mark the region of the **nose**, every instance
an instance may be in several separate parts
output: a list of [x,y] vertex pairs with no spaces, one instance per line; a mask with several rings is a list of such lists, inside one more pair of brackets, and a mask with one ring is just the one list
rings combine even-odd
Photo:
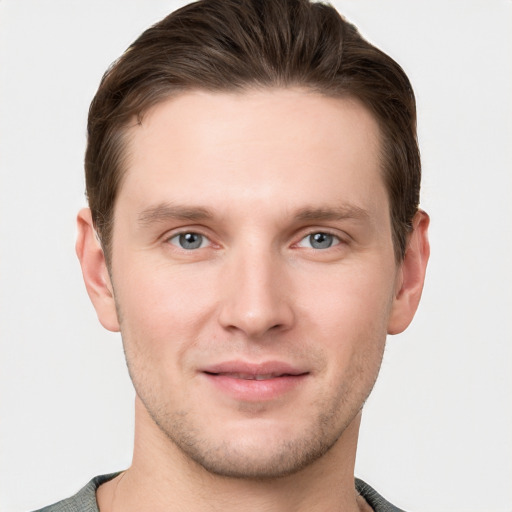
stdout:
[[247,338],[260,339],[267,335],[287,330],[294,324],[294,315],[292,304],[293,291],[285,269],[286,265],[279,256],[269,251],[245,251],[231,255],[223,276],[224,299],[221,305],[219,320],[222,327],[233,332],[242,332]]

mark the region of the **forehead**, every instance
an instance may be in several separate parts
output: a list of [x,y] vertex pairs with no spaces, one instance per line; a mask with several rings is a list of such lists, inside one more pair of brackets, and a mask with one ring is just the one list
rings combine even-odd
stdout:
[[239,201],[241,206],[264,208],[279,203],[286,207],[303,207],[308,200],[322,202],[345,201],[364,209],[380,207],[379,201],[387,202],[380,170],[379,147],[379,128],[373,116],[356,100],[349,98],[334,98],[299,89],[272,89],[232,93],[188,92],[160,103],[147,112],[140,123],[131,127],[128,133],[127,166],[119,198],[139,209],[148,207],[147,203],[184,202],[202,203],[205,207],[218,207],[221,200]]

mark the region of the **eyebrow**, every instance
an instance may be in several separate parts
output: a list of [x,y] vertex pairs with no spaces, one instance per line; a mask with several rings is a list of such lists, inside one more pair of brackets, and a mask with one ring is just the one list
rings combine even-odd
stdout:
[[[155,223],[165,222],[171,220],[199,221],[210,220],[214,217],[211,211],[206,208],[197,206],[188,206],[166,203],[162,203],[155,206],[145,209],[138,214],[138,223],[145,226]],[[299,221],[322,221],[351,219],[360,220],[367,220],[370,216],[368,211],[355,205],[344,205],[337,207],[305,207],[300,209],[295,213],[294,218]]]
[[201,207],[187,206],[165,203],[164,203],[145,209],[138,214],[138,223],[144,226],[155,223],[163,222],[171,220],[175,220],[198,221],[210,219],[214,216],[212,214],[208,209]]
[[301,208],[296,214],[296,218],[301,221],[318,221],[341,220],[349,219],[362,220],[366,220],[370,218],[370,215],[368,211],[360,207],[353,205],[344,205],[339,207]]

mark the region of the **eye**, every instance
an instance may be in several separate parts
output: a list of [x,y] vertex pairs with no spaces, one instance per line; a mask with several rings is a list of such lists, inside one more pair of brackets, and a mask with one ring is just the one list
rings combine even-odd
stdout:
[[187,250],[192,250],[202,248],[208,246],[210,242],[209,242],[208,238],[198,233],[192,232],[186,232],[177,234],[169,238],[168,242],[182,249]]
[[315,232],[317,233],[312,233],[302,239],[298,244],[298,246],[303,247],[317,249],[327,249],[340,243],[340,239],[334,235],[328,233],[322,232]]

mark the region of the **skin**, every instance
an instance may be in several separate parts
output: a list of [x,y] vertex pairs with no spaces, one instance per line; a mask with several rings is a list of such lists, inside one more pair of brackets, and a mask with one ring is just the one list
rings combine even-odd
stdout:
[[[377,377],[387,334],[402,332],[410,322],[419,303],[429,251],[427,238],[428,216],[418,211],[403,262],[394,261],[388,198],[380,173],[378,125],[369,112],[355,100],[329,98],[299,89],[276,89],[232,94],[191,91],[156,106],[130,129],[127,171],[115,205],[111,268],[109,272],[88,211],[79,212],[77,251],[82,265],[85,282],[102,324],[109,330],[121,331],[129,369],[137,393],[135,446],[133,464],[123,475],[100,487],[97,499],[102,512],[120,510],[238,510],[242,500],[247,510],[364,510],[367,505],[354,491],[353,474],[361,409]],[[260,382],[247,383],[247,375],[227,375],[227,388],[218,384],[222,379],[205,371],[225,361],[259,366],[269,362],[287,365],[300,375],[284,390]],[[198,248],[183,247],[186,233],[198,244]],[[245,391],[238,394],[238,381]]]

